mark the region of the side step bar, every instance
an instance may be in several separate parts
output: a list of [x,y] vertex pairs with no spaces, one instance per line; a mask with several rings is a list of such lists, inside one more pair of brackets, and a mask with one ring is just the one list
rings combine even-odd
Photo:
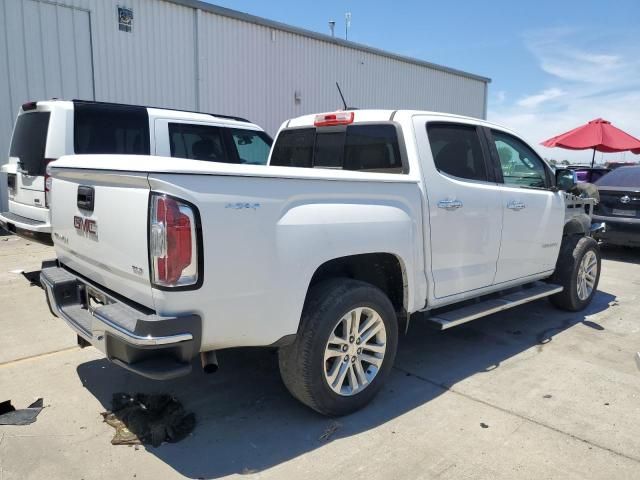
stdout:
[[444,330],[473,320],[505,310],[539,299],[561,292],[564,288],[558,285],[541,282],[535,282],[530,286],[509,294],[496,298],[492,298],[470,305],[440,313],[436,313],[427,320],[433,324],[440,330]]

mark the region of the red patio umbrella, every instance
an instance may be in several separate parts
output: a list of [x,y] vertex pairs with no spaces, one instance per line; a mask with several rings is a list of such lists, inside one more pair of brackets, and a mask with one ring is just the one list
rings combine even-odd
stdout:
[[593,149],[593,155],[591,164],[592,168],[594,164],[596,150],[602,152],[610,153],[613,152],[632,151],[635,153],[640,153],[640,140],[615,127],[608,121],[601,118],[598,118],[572,130],[557,136],[551,138],[541,143],[544,147],[557,147],[574,150]]

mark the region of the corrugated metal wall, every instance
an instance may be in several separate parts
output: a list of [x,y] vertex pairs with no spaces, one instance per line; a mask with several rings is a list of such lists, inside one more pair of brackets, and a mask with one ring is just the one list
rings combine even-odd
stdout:
[[[5,158],[11,130],[19,106],[25,101],[55,97],[90,99],[205,111],[247,117],[273,134],[285,119],[302,114],[333,109],[342,106],[334,82],[339,81],[349,105],[361,108],[409,108],[444,111],[479,117],[485,116],[486,81],[378,54],[295,32],[160,0],[0,0],[0,163]],[[117,7],[123,5],[134,10],[132,32],[118,31]],[[6,208],[6,181],[0,177],[0,207]]]

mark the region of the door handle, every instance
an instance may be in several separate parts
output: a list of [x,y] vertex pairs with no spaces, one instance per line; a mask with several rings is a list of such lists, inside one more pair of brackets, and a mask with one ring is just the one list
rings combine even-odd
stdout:
[[511,200],[507,205],[507,208],[517,211],[524,209],[526,206],[523,202],[515,200]]
[[446,200],[442,200],[438,201],[438,207],[441,208],[448,210],[455,210],[462,207],[463,205],[462,201],[456,200],[448,199]]

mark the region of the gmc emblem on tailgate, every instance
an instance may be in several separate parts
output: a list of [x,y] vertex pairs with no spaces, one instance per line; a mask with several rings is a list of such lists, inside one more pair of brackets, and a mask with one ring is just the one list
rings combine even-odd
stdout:
[[97,237],[98,231],[97,222],[94,220],[85,218],[78,216],[74,216],[74,228],[80,232],[84,233],[85,235],[90,236]]

